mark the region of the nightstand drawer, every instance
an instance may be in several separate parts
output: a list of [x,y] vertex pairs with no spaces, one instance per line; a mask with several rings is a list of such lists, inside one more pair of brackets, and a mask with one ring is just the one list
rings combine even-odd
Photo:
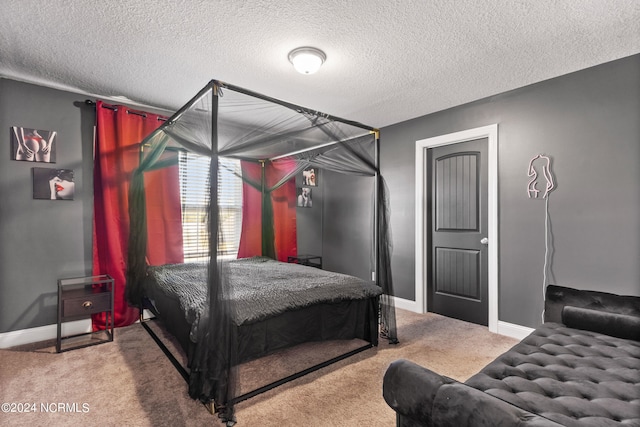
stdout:
[[87,315],[111,310],[111,292],[100,293],[88,294],[81,297],[71,298],[63,300],[62,317],[68,317],[80,315]]
[[[92,276],[58,279],[58,312],[56,350],[59,353],[65,351],[113,341],[114,335],[114,322],[113,303],[114,281],[112,277],[106,274]],[[89,318],[91,315],[104,313],[104,328],[94,331],[75,334],[62,334],[62,326],[64,322]]]

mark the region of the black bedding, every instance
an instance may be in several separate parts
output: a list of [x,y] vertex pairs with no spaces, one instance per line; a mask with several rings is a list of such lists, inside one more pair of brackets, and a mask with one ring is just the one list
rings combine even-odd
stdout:
[[[230,288],[235,310],[233,322],[238,329],[241,349],[240,361],[248,360],[268,353],[274,350],[308,341],[360,338],[377,344],[377,320],[378,298],[382,290],[374,284],[352,276],[300,265],[278,262],[262,256],[225,262],[224,266],[229,272]],[[186,351],[190,351],[196,340],[200,316],[206,303],[207,287],[207,264],[186,263],[149,267],[144,291],[168,329],[178,340]]]

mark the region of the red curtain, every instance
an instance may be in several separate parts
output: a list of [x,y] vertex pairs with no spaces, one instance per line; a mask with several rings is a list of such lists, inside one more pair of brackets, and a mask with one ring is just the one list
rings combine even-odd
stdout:
[[[280,261],[287,261],[287,256],[297,256],[297,238],[296,203],[297,195],[294,176],[283,185],[270,193],[273,208],[274,228],[274,237],[277,259]],[[291,168],[296,166],[292,163],[286,165],[282,164],[269,164],[265,171],[266,179],[270,187],[274,186],[284,175],[289,173]]]
[[243,180],[243,196],[241,237],[239,243],[238,258],[243,258],[262,255],[262,198],[261,191],[248,183],[247,181],[254,183],[260,183],[261,179],[262,169],[261,164],[250,162],[242,161],[241,164]]
[[[138,319],[138,309],[128,305],[124,293],[129,228],[128,193],[132,172],[138,167],[140,158],[139,143],[162,123],[159,116],[148,113],[132,112],[125,107],[107,108],[102,101],[98,101],[96,107],[96,137],[94,167],[94,216],[93,239],[93,275],[108,274],[114,278],[114,318],[116,327],[129,325]],[[183,261],[181,214],[178,163],[174,166],[145,174],[145,182],[154,181],[154,191],[147,191],[147,227],[149,231],[147,256],[150,264],[178,263]],[[93,315],[93,330],[100,330],[105,328],[105,314]]]
[[146,201],[148,243],[146,252],[149,265],[159,265],[173,263],[180,263],[184,262],[181,201],[180,196],[179,168],[176,151],[168,154],[175,156],[176,164],[170,167],[145,173],[145,187],[152,190],[145,192]]
[[[238,254],[238,258],[262,255],[262,195],[260,190],[247,183],[247,179],[254,183],[261,183],[262,164],[241,161],[243,176],[245,180],[243,184],[243,206],[242,229]],[[296,191],[295,178],[291,178],[281,187],[266,194],[266,197],[270,197],[273,208],[274,228],[274,241],[276,252],[276,256],[279,261],[287,261],[287,257],[297,255],[296,202]],[[294,165],[279,165],[275,166],[269,162],[265,166],[265,188],[272,188],[281,178],[287,174]]]

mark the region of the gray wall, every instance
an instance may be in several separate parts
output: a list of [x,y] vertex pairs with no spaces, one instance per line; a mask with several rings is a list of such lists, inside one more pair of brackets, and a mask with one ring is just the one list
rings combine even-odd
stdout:
[[297,208],[297,231],[298,253],[319,255],[323,256],[323,269],[353,275],[370,281],[373,268],[373,216],[374,178],[342,174],[324,170],[317,170],[318,186],[312,188],[313,208]]
[[418,140],[491,124],[498,123],[499,235],[499,320],[531,327],[539,325],[543,306],[542,290],[544,253],[544,201],[527,199],[527,165],[532,156],[541,153],[550,154],[557,187],[550,195],[549,204],[552,237],[552,258],[550,284],[640,296],[640,111],[640,54],[488,98],[384,128],[381,132],[381,168],[390,188],[391,204],[391,223],[394,247],[392,266],[396,296],[414,301],[415,145]]
[[[90,275],[92,268],[93,169],[93,128],[95,121],[95,107],[85,105],[86,96],[0,78],[0,133],[6,149],[0,151],[0,186],[2,199],[0,212],[0,333],[53,324],[57,316],[57,279]],[[362,179],[318,171],[319,186],[313,189],[314,208],[298,208],[298,253],[323,255],[325,267],[369,279],[371,270],[370,259],[371,234],[370,223],[361,219],[370,217],[371,178],[362,183]],[[57,164],[37,163],[11,160],[10,129],[14,126],[57,131]],[[73,201],[34,200],[32,196],[32,167],[43,167],[57,169],[73,169],[75,174],[75,197]],[[323,244],[325,238],[333,239],[333,243]],[[325,193],[330,195],[325,203]]]
[[[297,246],[298,254],[303,255],[318,255],[322,256],[323,251],[322,238],[323,213],[324,197],[324,190],[326,186],[322,172],[317,171],[317,186],[312,188],[312,196],[313,206],[310,208],[297,207],[296,215],[297,227]],[[297,174],[296,181],[297,188],[302,187],[302,183],[301,174]]]
[[323,246],[324,267],[329,270],[352,275],[367,280],[371,280],[371,273],[374,269],[372,261],[373,247],[374,191],[375,179],[371,177],[341,174],[327,171],[322,171],[326,186],[324,200]]
[[[0,151],[0,234],[2,241],[0,247],[0,333],[55,323],[57,316],[57,278],[82,276],[91,273],[92,195],[92,138],[95,113],[93,109],[84,105],[82,96],[0,78],[0,140],[4,146]],[[13,126],[57,131],[57,163],[39,163],[11,160],[10,129]],[[75,200],[34,200],[32,190],[32,167],[42,167],[74,170]]]
[[[553,237],[552,283],[640,296],[640,132],[640,55],[638,55],[382,129],[381,164],[390,189],[394,284],[399,297],[414,300],[414,149],[417,140],[494,123],[499,124],[499,204],[500,261],[499,320],[530,326],[538,325],[542,308],[541,286],[544,249],[544,213],[542,203],[526,199],[526,167],[531,156],[542,152],[551,155],[558,187],[551,195],[550,209]],[[92,128],[96,117],[92,107],[84,106],[84,96],[0,78],[0,132],[6,148],[0,151],[0,238],[0,333],[56,323],[57,278],[85,275],[91,273],[92,185]],[[314,190],[314,209],[299,209],[299,252],[322,253],[327,268],[369,278],[371,225],[368,219],[371,206],[370,179],[320,172],[320,188]],[[58,131],[57,164],[37,164],[10,160],[9,127],[16,126]],[[69,168],[75,171],[76,192],[74,201],[33,200],[31,167]]]

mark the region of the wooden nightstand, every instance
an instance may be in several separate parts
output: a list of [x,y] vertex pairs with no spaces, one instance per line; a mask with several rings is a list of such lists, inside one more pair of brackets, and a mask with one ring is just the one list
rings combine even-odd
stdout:
[[[58,279],[58,315],[56,349],[58,353],[69,350],[112,341],[114,336],[113,297],[113,279],[108,275],[93,276],[64,279]],[[106,312],[106,329],[102,331],[91,332],[67,336],[62,336],[62,322],[85,319],[102,312]]]

